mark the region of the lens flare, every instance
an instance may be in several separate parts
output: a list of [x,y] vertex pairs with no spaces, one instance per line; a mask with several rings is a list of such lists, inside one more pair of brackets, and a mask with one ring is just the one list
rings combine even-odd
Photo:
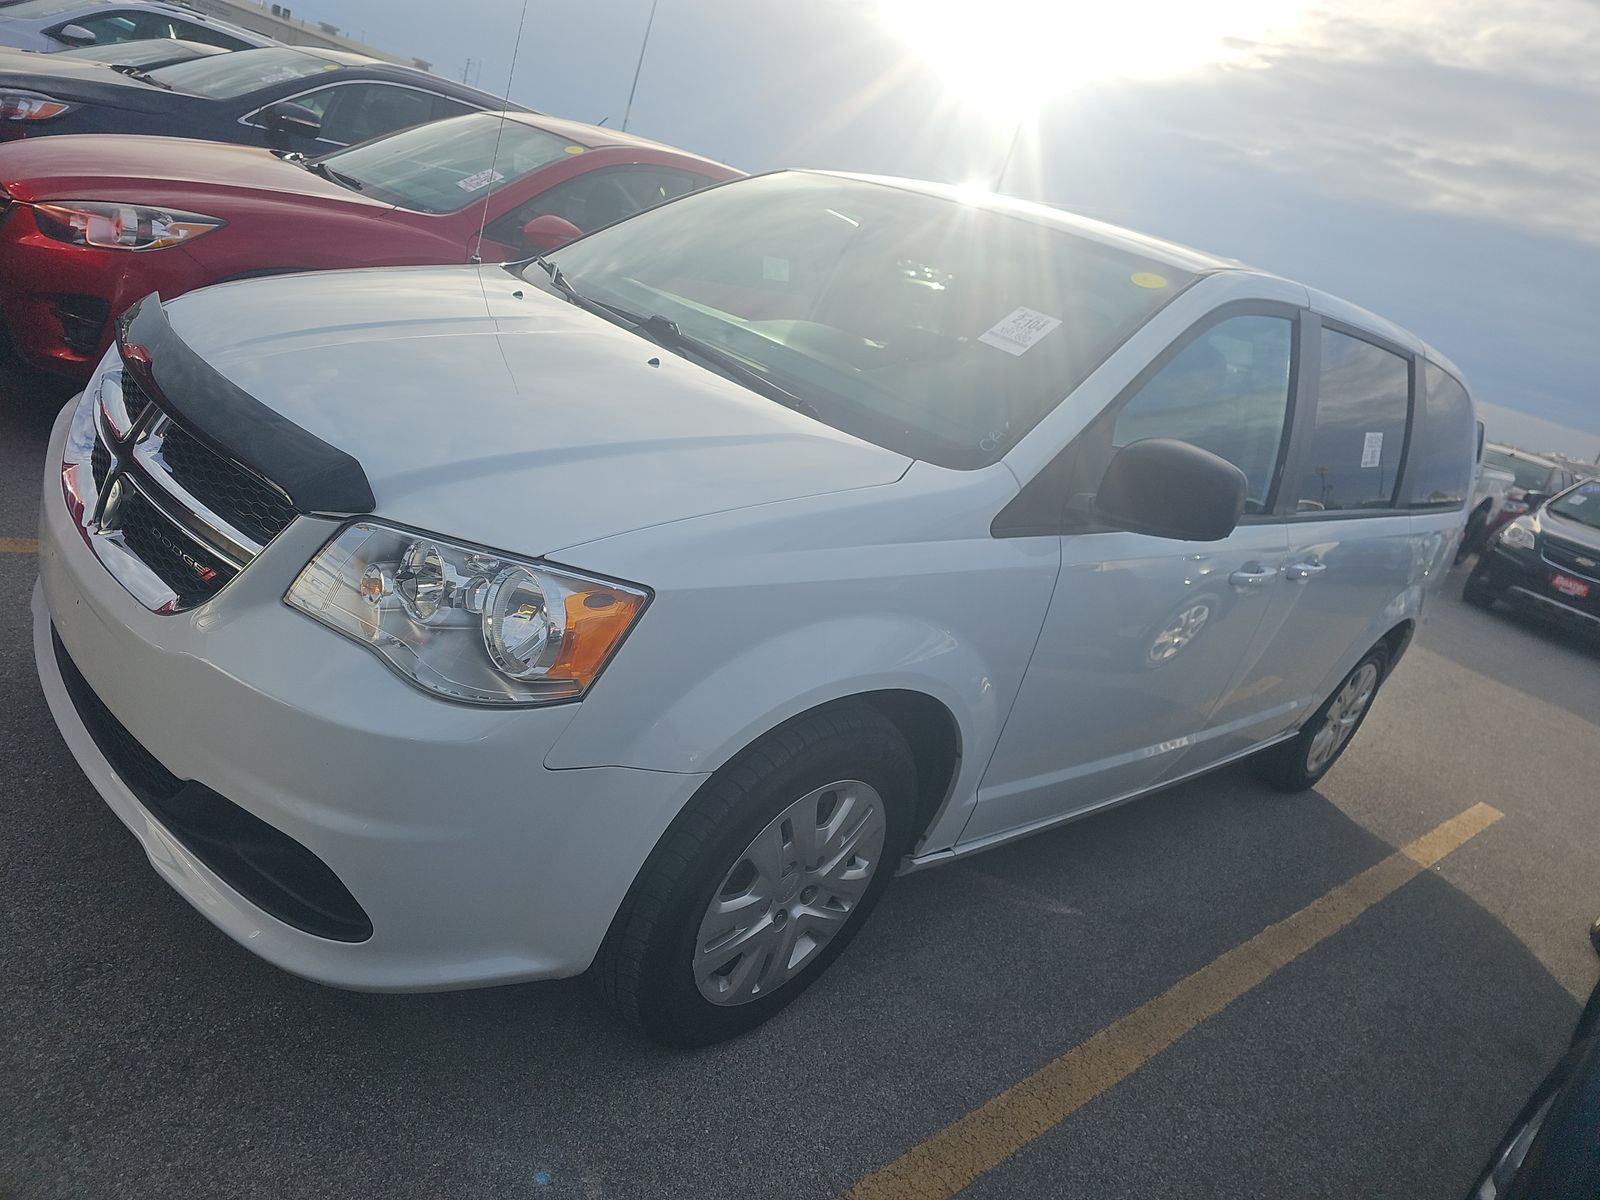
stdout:
[[1243,60],[1249,55],[1252,40],[1289,24],[1313,5],[1311,0],[1161,0],[1081,3],[1076,0],[1012,0],[999,4],[980,4],[970,0],[875,0],[881,20],[937,73],[955,100],[1000,119],[1019,120],[1056,97],[1086,83],[1111,79],[1158,78],[1209,65]]

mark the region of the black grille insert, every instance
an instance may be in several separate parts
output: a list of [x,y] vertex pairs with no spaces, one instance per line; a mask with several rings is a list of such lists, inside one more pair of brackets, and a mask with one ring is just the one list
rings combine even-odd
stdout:
[[57,634],[52,630],[54,653],[70,699],[98,749],[130,790],[192,854],[253,904],[284,923],[319,937],[345,942],[362,942],[372,936],[371,920],[331,869],[306,847],[199,783],[182,781],[165,768],[120,724],[78,671]]
[[150,403],[149,396],[139,385],[130,372],[124,372],[122,379],[123,405],[130,424],[136,423]]
[[91,453],[91,467],[97,492],[104,487],[107,475],[110,469],[111,457],[109,452],[103,442],[97,438]]
[[285,497],[235,464],[216,454],[177,423],[170,423],[164,428],[161,457],[173,479],[200,502],[236,529],[262,544],[267,543],[293,520],[296,510]]
[[123,482],[124,496],[115,509],[114,525],[119,528],[127,548],[168,586],[176,596],[180,607],[189,608],[209,600],[236,575],[235,570],[217,555],[186,538],[170,520],[142,495]]

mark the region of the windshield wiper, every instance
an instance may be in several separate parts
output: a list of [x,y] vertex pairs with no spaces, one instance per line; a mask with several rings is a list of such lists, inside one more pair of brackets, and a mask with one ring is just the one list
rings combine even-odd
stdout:
[[309,171],[337,184],[359,192],[364,190],[364,185],[359,181],[349,176],[334,170],[321,160],[303,160],[299,164]]
[[131,68],[121,67],[116,67],[112,69],[121,71],[130,77],[141,82],[167,90],[173,90],[172,85],[161,80],[154,78],[149,72]]
[[530,260],[544,270],[557,290],[573,304],[622,323],[661,347],[677,352],[683,357],[697,360],[714,371],[766,397],[811,417],[821,419],[814,404],[775,383],[762,372],[730,353],[682,332],[676,322],[659,314],[641,315],[620,306],[585,295],[570,283],[559,266],[539,254],[532,254]]

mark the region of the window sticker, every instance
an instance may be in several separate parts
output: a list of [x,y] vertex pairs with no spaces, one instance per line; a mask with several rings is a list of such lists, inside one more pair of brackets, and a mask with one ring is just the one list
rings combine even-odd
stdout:
[[487,168],[457,181],[457,186],[463,190],[470,192],[480,190],[494,183],[504,179],[503,175],[491,168]]
[[1380,466],[1384,434],[1380,432],[1367,432],[1365,436],[1360,464],[1361,468],[1372,468]]
[[1584,504],[1588,498],[1586,494],[1577,494],[1568,498],[1567,503],[1575,506]]
[[788,259],[779,257],[764,256],[762,262],[762,273],[763,279],[776,282],[787,283],[790,278],[790,264]]
[[978,337],[978,341],[1016,356],[1020,356],[1061,324],[1061,320],[1025,307],[1019,307]]
[[1130,276],[1130,281],[1137,286],[1146,289],[1160,289],[1166,287],[1168,283],[1167,278],[1152,272],[1137,272]]
[[585,152],[585,147],[574,144],[569,144],[564,148],[564,152],[569,155],[578,155]]

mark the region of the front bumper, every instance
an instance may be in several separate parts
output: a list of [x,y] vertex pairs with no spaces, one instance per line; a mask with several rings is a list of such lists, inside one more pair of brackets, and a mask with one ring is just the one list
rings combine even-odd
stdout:
[[111,343],[114,319],[143,296],[155,291],[169,299],[207,283],[202,266],[182,247],[142,252],[66,245],[39,232],[28,205],[17,202],[0,220],[0,313],[17,356],[33,368],[80,379],[87,376]]
[[[706,776],[607,767],[549,771],[542,760],[573,717],[574,706],[496,712],[432,699],[397,678],[377,658],[285,607],[280,597],[295,573],[331,531],[331,523],[301,518],[215,599],[188,612],[160,616],[141,607],[94,558],[64,506],[57,467],[71,412],[68,405],[52,436],[41,509],[40,580],[32,598],[37,669],[50,708],[68,746],[96,789],[140,841],[154,866],[190,903],[241,944],[282,968],[323,983],[369,990],[429,990],[569,975],[586,970],[629,886],[663,831]],[[209,789],[317,856],[371,920],[371,937],[353,942],[318,936],[280,920],[247,898],[146,805],[98,747],[68,690],[52,640],[52,629],[95,698],[168,773]]]
[[[1489,587],[1503,600],[1541,612],[1554,619],[1593,630],[1600,630],[1600,580],[1590,580],[1545,560],[1539,552],[1511,553],[1492,543],[1482,555],[1479,566]],[[1590,583],[1589,596],[1576,598],[1555,588],[1551,580],[1558,572]]]

